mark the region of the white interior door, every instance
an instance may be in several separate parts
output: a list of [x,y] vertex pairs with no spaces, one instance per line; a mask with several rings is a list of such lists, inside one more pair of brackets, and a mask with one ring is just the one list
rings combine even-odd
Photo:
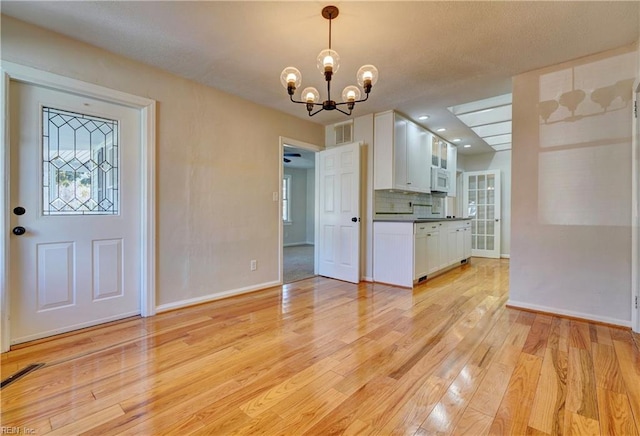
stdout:
[[319,185],[319,202],[318,273],[321,275],[358,284],[360,277],[360,143],[354,143],[333,148],[317,153],[317,166]]
[[33,85],[10,81],[10,193],[11,215],[10,258],[10,327],[12,344],[18,343],[130,316],[140,313],[141,225],[140,156],[140,112],[135,109]]
[[465,204],[464,216],[472,218],[472,256],[494,258],[500,258],[501,212],[500,198],[501,200],[500,170],[492,171],[465,172],[464,206]]

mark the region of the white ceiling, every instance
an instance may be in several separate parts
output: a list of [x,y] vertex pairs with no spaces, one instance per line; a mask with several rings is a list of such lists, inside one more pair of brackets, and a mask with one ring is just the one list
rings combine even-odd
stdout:
[[[511,77],[520,73],[632,43],[639,39],[640,2],[594,1],[576,2],[420,1],[402,2],[338,1],[340,14],[333,22],[333,48],[341,55],[341,66],[332,83],[335,96],[347,85],[355,82],[355,73],[361,65],[371,63],[378,67],[381,76],[368,102],[356,105],[354,115],[396,109],[418,122],[418,115],[427,114],[431,117],[420,123],[431,130],[447,127],[440,135],[445,139],[459,138],[473,146],[459,152],[474,153],[493,150],[446,108],[511,92]],[[280,72],[288,65],[296,66],[304,74],[302,87],[315,86],[325,99],[324,81],[316,66],[316,56],[328,43],[328,22],[319,13],[328,2],[306,1],[263,2],[183,1],[62,1],[42,2],[1,0],[2,13],[55,31],[273,108],[308,119],[304,106],[291,104],[279,81]],[[326,111],[311,118],[322,125],[344,120],[344,114]]]

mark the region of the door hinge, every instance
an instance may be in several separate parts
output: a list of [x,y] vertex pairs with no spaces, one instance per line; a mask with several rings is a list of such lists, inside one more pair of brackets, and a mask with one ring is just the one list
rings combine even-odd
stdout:
[[635,296],[635,308],[638,309],[638,296]]
[[638,109],[637,100],[635,100],[634,103],[634,116],[637,120],[638,116]]

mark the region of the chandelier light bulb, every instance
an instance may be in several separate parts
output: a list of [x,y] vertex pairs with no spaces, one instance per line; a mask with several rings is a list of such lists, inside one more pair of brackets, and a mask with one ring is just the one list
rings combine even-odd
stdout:
[[340,65],[340,58],[339,54],[335,51],[330,49],[325,49],[318,54],[317,61],[317,66],[319,70],[322,74],[331,73],[337,73]]
[[361,92],[359,88],[353,85],[352,85],[345,87],[342,93],[342,98],[344,102],[355,102],[355,101],[360,99],[361,95]]
[[286,67],[282,72],[280,77],[281,83],[285,89],[291,89],[295,90],[296,88],[300,87],[302,79],[300,71],[294,67]]
[[318,102],[320,97],[319,93],[316,88],[312,87],[307,87],[301,92],[302,100],[306,103],[314,103]]
[[357,75],[357,81],[360,86],[364,89],[366,93],[370,92],[372,86],[375,85],[378,79],[378,71],[376,67],[372,65],[364,65],[358,70]]

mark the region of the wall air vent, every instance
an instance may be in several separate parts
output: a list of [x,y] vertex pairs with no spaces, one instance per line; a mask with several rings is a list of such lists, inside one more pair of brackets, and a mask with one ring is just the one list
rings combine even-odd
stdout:
[[345,144],[353,142],[353,124],[351,120],[349,122],[337,124],[334,126],[335,140],[335,145]]

